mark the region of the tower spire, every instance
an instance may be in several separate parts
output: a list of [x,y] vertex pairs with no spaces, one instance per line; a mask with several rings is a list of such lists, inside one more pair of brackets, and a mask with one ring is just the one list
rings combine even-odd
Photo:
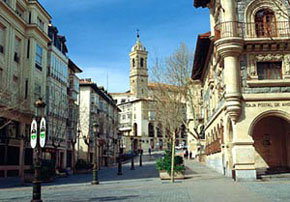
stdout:
[[140,31],[137,27],[136,33],[137,31],[137,39],[141,38],[140,37],[139,32]]

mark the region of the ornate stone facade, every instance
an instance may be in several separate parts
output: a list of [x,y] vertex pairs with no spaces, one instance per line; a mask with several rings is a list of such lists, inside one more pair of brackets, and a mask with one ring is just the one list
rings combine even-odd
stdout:
[[[200,41],[200,46],[205,46],[203,54],[207,60],[202,66],[195,65],[193,69],[193,74],[198,71],[204,72],[192,78],[196,80],[201,80],[202,86],[204,103],[203,105],[206,140],[206,163],[223,174],[231,176],[237,180],[252,180],[267,170],[269,172],[276,169],[287,170],[290,166],[289,152],[290,138],[289,110],[290,102],[289,58],[290,50],[289,14],[290,8],[286,1],[256,0],[212,0],[208,5],[211,17],[211,35],[208,39],[210,44]],[[214,79],[209,85],[208,81]],[[203,6],[196,3],[195,6]],[[213,98],[217,95],[217,99]]]

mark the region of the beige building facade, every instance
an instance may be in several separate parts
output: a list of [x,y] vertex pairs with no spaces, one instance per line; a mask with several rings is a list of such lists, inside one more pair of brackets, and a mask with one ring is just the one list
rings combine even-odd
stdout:
[[211,30],[210,34],[199,35],[196,50],[192,78],[201,83],[201,105],[206,143],[206,164],[220,172],[226,175],[231,176],[237,180],[254,180],[261,175],[274,172],[288,172],[290,165],[290,116],[289,112],[290,106],[290,88],[289,84],[290,66],[289,59],[290,49],[289,14],[290,9],[286,1],[280,0],[275,1],[269,0],[246,0],[242,1],[230,0],[194,0],[194,7],[208,7],[210,11],[210,18]]
[[[79,135],[77,142],[76,150],[78,158],[84,160],[88,162],[93,163],[93,156],[95,151],[95,144],[98,150],[98,155],[97,160],[100,166],[107,166],[116,163],[116,158],[119,153],[119,142],[120,137],[118,131],[119,122],[118,115],[119,110],[114,101],[112,97],[105,91],[103,87],[98,87],[97,84],[92,82],[91,79],[80,79],[80,95],[79,93],[80,104]],[[98,124],[98,131],[94,132],[93,126]]]
[[30,125],[32,118],[36,113],[34,102],[39,98],[45,98],[45,89],[47,70],[46,72],[47,62],[47,44],[50,40],[48,36],[47,29],[51,17],[37,1],[19,0],[8,0],[4,1],[0,1],[0,104],[0,132],[1,136],[0,151],[0,177],[15,176],[24,176],[24,170],[29,169],[32,164],[33,152],[30,147],[29,140]]

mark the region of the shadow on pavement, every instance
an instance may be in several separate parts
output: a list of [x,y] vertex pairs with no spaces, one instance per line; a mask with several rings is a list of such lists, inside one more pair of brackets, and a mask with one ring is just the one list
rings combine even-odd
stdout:
[[127,200],[133,198],[137,198],[140,196],[138,195],[129,195],[127,196],[114,196],[104,197],[100,197],[90,198],[89,202],[90,201],[122,201]]
[[[162,156],[162,154],[152,154],[151,156],[147,155],[143,155],[143,165],[141,168],[139,165],[139,156],[135,157],[134,163],[135,165],[135,170],[130,170],[131,166],[131,162],[130,161],[123,164],[122,168],[123,175],[117,175],[117,167],[113,167],[109,168],[104,166],[99,172],[99,179],[100,183],[105,182],[114,181],[133,180],[137,180],[149,178],[155,178],[160,176],[156,168],[155,163],[156,159]],[[66,177],[62,177],[56,178],[53,182],[47,183],[42,183],[42,186],[48,186],[65,185],[74,184],[91,183],[92,179],[92,173],[87,174],[79,174],[73,175]],[[0,189],[22,187],[28,187],[33,185],[28,183],[21,185],[19,181],[16,177],[13,182],[8,179],[0,180]]]

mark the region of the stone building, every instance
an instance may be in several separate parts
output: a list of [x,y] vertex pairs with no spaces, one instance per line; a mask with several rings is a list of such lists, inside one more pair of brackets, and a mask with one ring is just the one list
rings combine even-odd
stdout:
[[[86,160],[88,162],[93,163],[94,147],[95,136],[96,134],[97,140],[98,152],[99,156],[97,158],[100,166],[107,166],[116,162],[116,158],[118,154],[119,150],[119,145],[118,120],[118,114],[119,110],[114,101],[112,97],[105,91],[103,87],[98,87],[97,84],[92,82],[91,79],[80,79],[80,106],[79,135],[77,145],[77,152],[78,158]],[[97,123],[99,131],[94,135],[93,127]]]
[[48,49],[47,45],[50,40],[48,36],[48,25],[51,18],[44,8],[39,4],[37,0],[6,0],[0,2],[0,177],[15,176],[19,176],[23,177],[24,170],[29,169],[33,162],[33,152],[30,147],[29,140],[30,126],[33,116],[37,114],[34,104],[37,99],[42,98],[45,100],[45,90],[47,70],[47,53]]
[[260,174],[289,171],[290,163],[290,123],[290,116],[289,112],[290,106],[290,66],[289,62],[290,52],[290,31],[289,27],[290,7],[286,0],[276,0],[194,0],[194,7],[208,7],[210,11],[210,19],[211,31],[209,35],[200,35],[198,38],[192,75],[192,79],[201,82],[201,97],[203,101],[201,105],[206,143],[206,164],[226,175],[231,176],[237,180],[255,180]]
[[46,87],[46,106],[47,134],[48,138],[44,152],[44,158],[54,160],[56,164],[56,167],[66,168],[67,131],[68,113],[68,99],[67,91],[69,83],[68,66],[68,62],[69,60],[66,54],[68,51],[65,43],[66,41],[65,37],[58,34],[58,29],[51,24],[48,28],[48,34],[51,40],[49,44],[48,59],[48,69]]
[[[166,132],[166,126],[162,125],[161,121],[156,119],[156,109],[154,104],[154,100],[152,96],[153,91],[157,90],[162,84],[148,82],[148,74],[147,61],[148,53],[144,45],[141,43],[139,35],[137,35],[137,40],[130,52],[130,90],[124,93],[110,93],[116,101],[118,106],[121,110],[119,118],[120,118],[120,131],[123,135],[123,146],[126,151],[135,151],[143,149],[146,153],[150,147],[154,150],[161,150],[167,148],[168,139]],[[184,133],[180,134],[176,140],[176,144],[186,144],[186,138]],[[164,88],[170,89],[169,85],[163,85]]]
[[77,128],[79,121],[79,95],[80,91],[79,82],[80,79],[78,78],[77,74],[82,72],[82,70],[70,59],[69,58],[68,65],[68,74],[69,78],[68,89],[68,120],[66,125],[67,127],[67,141],[66,145],[67,149],[67,167],[74,168],[77,159],[76,146],[78,135],[78,128]]

